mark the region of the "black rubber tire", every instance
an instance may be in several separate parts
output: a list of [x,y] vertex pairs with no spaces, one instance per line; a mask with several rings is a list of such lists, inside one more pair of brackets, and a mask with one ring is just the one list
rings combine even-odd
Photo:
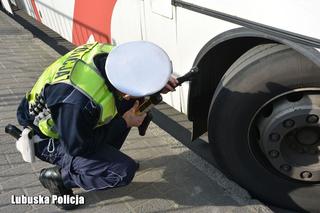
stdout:
[[247,52],[232,65],[222,79],[214,95],[210,108],[208,122],[208,135],[213,154],[219,166],[225,174],[249,191],[251,195],[267,203],[288,209],[299,211],[320,212],[320,184],[302,182],[293,180],[282,175],[270,166],[268,167],[255,158],[249,145],[248,129],[255,112],[265,103],[279,94],[299,88],[313,87],[320,88],[320,69],[315,65],[300,54],[284,45],[278,44],[266,44],[255,47]]

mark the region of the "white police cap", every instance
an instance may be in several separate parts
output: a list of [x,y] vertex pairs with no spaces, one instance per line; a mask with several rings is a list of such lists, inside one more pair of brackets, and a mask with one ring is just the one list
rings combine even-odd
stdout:
[[167,83],[170,77],[172,70],[170,59],[163,49],[153,43],[145,41],[134,41],[121,44],[118,46],[112,49],[107,58],[105,66],[106,75],[111,84],[118,90],[123,93],[136,97],[143,97],[160,91]]

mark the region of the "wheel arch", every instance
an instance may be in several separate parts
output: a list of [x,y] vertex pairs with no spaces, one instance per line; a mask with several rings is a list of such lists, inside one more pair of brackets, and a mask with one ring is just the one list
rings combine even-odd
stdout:
[[303,55],[314,63],[320,67],[320,52],[315,49],[315,48],[291,41],[289,39],[285,39],[266,34],[243,27],[230,30],[218,35],[205,44],[198,54],[193,64],[193,67],[199,67],[199,73],[197,77],[190,84],[188,102],[188,119],[193,122],[192,140],[194,140],[207,131],[207,120],[212,97],[221,78],[231,65],[243,54],[248,50],[260,44],[275,43],[285,44]]

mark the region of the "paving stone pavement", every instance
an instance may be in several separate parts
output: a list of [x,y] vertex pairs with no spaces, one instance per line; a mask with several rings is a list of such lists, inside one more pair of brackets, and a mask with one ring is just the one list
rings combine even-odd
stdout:
[[[267,207],[250,197],[247,192],[229,180],[210,164],[203,160],[156,125],[152,123],[145,137],[140,137],[136,129],[132,130],[122,151],[140,162],[140,169],[130,185],[119,188],[95,192],[86,192],[76,188],[75,193],[85,196],[86,204],[75,212],[200,212],[272,212]],[[16,23],[0,10],[0,129],[0,154],[0,212],[60,212],[61,210],[52,205],[10,205],[12,195],[50,195],[41,185],[38,180],[39,170],[50,165],[39,160],[32,164],[25,163],[15,148],[14,139],[4,133],[4,128],[7,123],[17,124],[15,116],[17,107],[25,92],[29,90],[43,69],[61,55]]]

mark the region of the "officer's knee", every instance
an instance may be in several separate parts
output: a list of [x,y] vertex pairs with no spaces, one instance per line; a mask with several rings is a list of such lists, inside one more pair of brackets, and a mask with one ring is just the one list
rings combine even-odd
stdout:
[[133,160],[129,160],[131,161],[126,162],[126,175],[123,179],[123,181],[126,185],[130,183],[133,179],[138,168],[137,163]]

